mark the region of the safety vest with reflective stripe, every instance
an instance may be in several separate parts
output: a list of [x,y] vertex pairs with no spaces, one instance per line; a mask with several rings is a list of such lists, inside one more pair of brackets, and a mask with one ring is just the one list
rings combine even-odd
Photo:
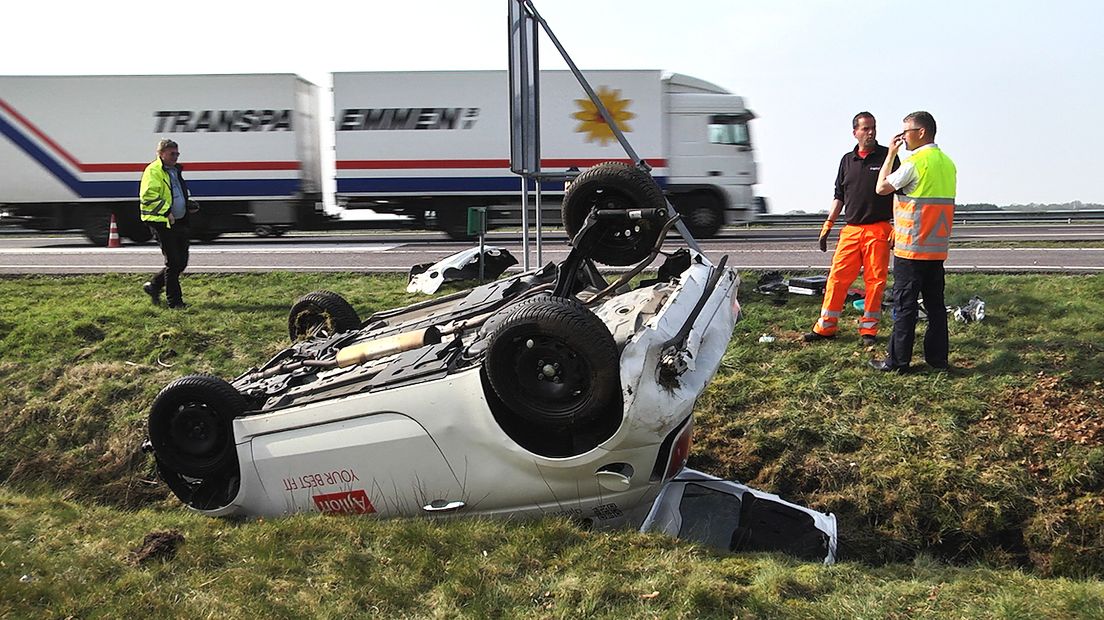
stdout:
[[140,220],[147,222],[158,222],[170,226],[168,217],[172,204],[172,195],[171,180],[159,157],[149,164],[144,170],[140,185]]
[[918,179],[916,187],[906,196],[896,194],[894,206],[894,254],[899,257],[918,260],[943,260],[947,258],[949,240],[953,224],[956,189],[956,168],[952,160],[936,147],[932,146],[917,151],[905,161],[915,166]]

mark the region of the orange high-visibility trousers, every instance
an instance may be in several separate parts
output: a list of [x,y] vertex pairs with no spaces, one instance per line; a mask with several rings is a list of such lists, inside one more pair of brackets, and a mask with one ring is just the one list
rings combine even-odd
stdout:
[[890,251],[889,241],[894,229],[891,222],[878,222],[864,225],[847,224],[841,231],[828,278],[820,317],[812,329],[822,336],[834,336],[838,330],[838,321],[843,311],[848,289],[862,270],[865,287],[865,306],[863,314],[859,321],[859,334],[873,336],[877,334],[881,316],[881,304],[887,278]]

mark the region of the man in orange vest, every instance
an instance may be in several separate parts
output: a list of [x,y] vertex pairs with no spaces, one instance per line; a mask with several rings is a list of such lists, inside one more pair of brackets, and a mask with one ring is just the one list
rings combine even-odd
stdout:
[[[919,306],[918,297],[923,297],[928,323],[924,338],[924,357],[929,366],[947,371],[949,346],[948,325],[944,296],[945,275],[944,268],[953,222],[957,172],[954,162],[935,145],[936,123],[930,112],[918,111],[905,116],[902,133],[895,137],[879,174],[877,192],[886,195],[896,192],[894,210],[894,285],[895,313],[893,330],[885,360],[873,360],[870,365],[881,371],[906,372],[911,362]],[[892,159],[903,145],[912,153],[896,171],[892,173]]]
[[874,345],[881,314],[881,303],[888,273],[890,239],[892,232],[892,197],[882,196],[875,191],[881,165],[888,155],[888,149],[876,142],[876,120],[870,112],[862,111],[853,118],[853,134],[858,145],[842,156],[835,183],[835,195],[819,238],[821,252],[827,251],[828,236],[840,212],[844,211],[847,223],[840,232],[827,282],[820,316],[810,332],[803,335],[805,343],[835,338],[848,289],[862,270],[865,287],[865,297],[863,315],[859,322],[859,331],[864,347]]

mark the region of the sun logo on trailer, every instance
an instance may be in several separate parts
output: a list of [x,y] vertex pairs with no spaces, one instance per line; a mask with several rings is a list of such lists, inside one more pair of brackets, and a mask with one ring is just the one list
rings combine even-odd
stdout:
[[[587,134],[586,142],[599,141],[603,147],[615,139],[612,129],[605,122],[594,103],[589,99],[576,99],[575,102],[580,109],[571,116],[581,122],[576,126],[575,132]],[[620,98],[621,91],[617,89],[610,89],[604,86],[600,86],[596,94],[622,132],[628,132],[633,131],[626,121],[635,118],[636,114],[627,109],[633,100]]]

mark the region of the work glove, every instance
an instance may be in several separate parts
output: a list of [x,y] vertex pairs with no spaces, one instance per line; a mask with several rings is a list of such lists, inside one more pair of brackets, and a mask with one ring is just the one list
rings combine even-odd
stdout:
[[834,220],[826,220],[823,225],[819,239],[819,247],[822,252],[827,252],[827,245],[828,237],[834,224]]
[[188,199],[186,203],[187,213],[197,213],[200,209],[199,203],[196,200]]

